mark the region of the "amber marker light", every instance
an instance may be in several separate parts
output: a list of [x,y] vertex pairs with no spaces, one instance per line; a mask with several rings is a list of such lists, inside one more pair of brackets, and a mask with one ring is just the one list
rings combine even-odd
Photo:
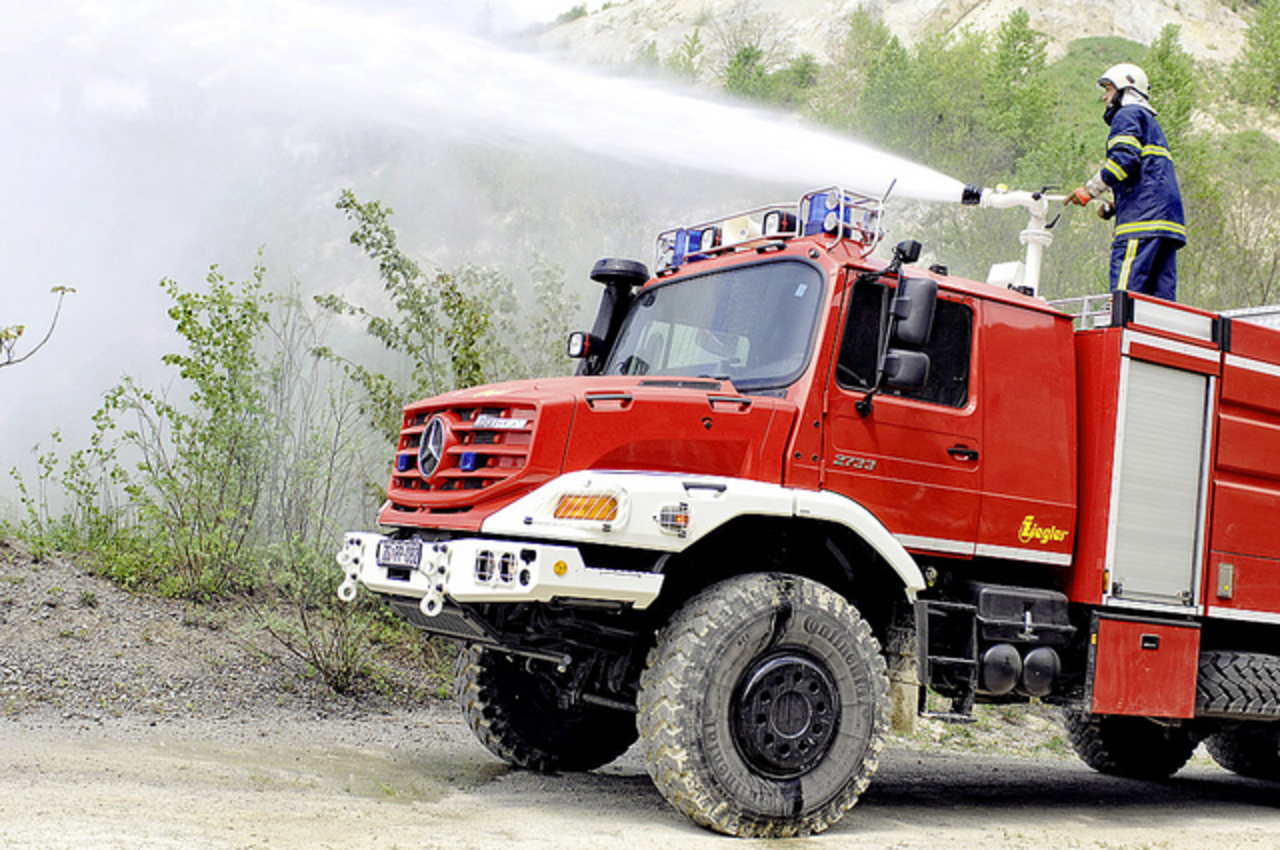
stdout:
[[610,522],[617,520],[619,510],[618,501],[615,496],[605,493],[567,493],[560,496],[556,504],[553,515],[557,519],[580,520]]

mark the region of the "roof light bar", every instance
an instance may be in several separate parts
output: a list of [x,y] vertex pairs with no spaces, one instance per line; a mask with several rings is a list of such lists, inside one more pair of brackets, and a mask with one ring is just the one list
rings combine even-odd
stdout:
[[725,252],[767,240],[791,239],[800,236],[827,236],[834,240],[846,240],[858,244],[860,253],[866,257],[884,236],[882,224],[884,200],[834,186],[806,193],[797,204],[760,207],[727,217],[664,231],[657,236],[656,264],[659,274]]

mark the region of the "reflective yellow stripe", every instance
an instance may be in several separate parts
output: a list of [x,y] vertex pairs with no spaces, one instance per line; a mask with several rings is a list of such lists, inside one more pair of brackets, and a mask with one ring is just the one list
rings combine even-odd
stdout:
[[1103,168],[1117,177],[1117,179],[1122,181],[1127,179],[1127,173],[1116,163],[1109,159],[1104,164]]
[[1186,229],[1185,225],[1165,220],[1149,220],[1147,221],[1136,221],[1118,225],[1115,229],[1115,236],[1123,236],[1143,231],[1163,231],[1186,237]]
[[1142,148],[1142,156],[1160,156],[1172,160],[1171,155],[1167,148],[1156,145],[1147,145]]
[[1113,147],[1119,145],[1125,145],[1130,146],[1140,151],[1142,150],[1142,146],[1140,142],[1135,136],[1129,135],[1119,135],[1108,140],[1107,145],[1107,151]]
[[1118,278],[1117,289],[1122,290],[1127,290],[1127,285],[1130,275],[1132,265],[1136,256],[1139,240],[1135,239],[1130,239],[1127,244],[1121,269]]

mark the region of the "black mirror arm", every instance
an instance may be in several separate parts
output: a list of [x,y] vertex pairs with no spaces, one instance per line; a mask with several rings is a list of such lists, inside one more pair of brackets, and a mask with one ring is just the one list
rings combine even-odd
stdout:
[[871,414],[874,408],[873,399],[879,388],[877,385],[867,392],[862,399],[858,400],[854,405],[856,411],[861,418],[866,418]]
[[[873,398],[880,388],[883,380],[885,359],[887,355],[896,319],[891,308],[887,289],[882,295],[882,330],[878,343],[875,378],[871,387],[864,397],[855,404],[855,408],[860,417],[865,418],[870,415],[873,410]],[[898,262],[898,252],[895,250],[895,262]]]

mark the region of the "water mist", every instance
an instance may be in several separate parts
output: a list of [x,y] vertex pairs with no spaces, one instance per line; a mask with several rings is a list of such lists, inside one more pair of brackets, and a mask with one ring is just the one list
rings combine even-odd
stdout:
[[577,279],[603,253],[648,259],[653,234],[679,219],[796,198],[804,190],[835,183],[869,194],[957,202],[964,186],[945,175],[773,113],[703,99],[647,81],[612,77],[500,47],[452,28],[472,22],[451,3],[414,5],[289,0],[108,3],[55,0],[11,13],[0,37],[0,125],[5,127],[7,154],[0,166],[5,268],[1,322],[39,328],[53,308],[52,285],[77,286],[50,345],[28,363],[0,372],[0,442],[4,468],[35,466],[30,449],[58,427],[75,447],[102,392],[127,372],[151,384],[161,355],[176,345],[158,282],[165,276],[195,288],[215,262],[231,277],[244,278],[261,245],[269,269],[318,291],[376,289],[373,269],[346,241],[348,225],[332,207],[343,186],[394,206],[405,244],[430,264],[471,261],[524,271],[533,245]]

